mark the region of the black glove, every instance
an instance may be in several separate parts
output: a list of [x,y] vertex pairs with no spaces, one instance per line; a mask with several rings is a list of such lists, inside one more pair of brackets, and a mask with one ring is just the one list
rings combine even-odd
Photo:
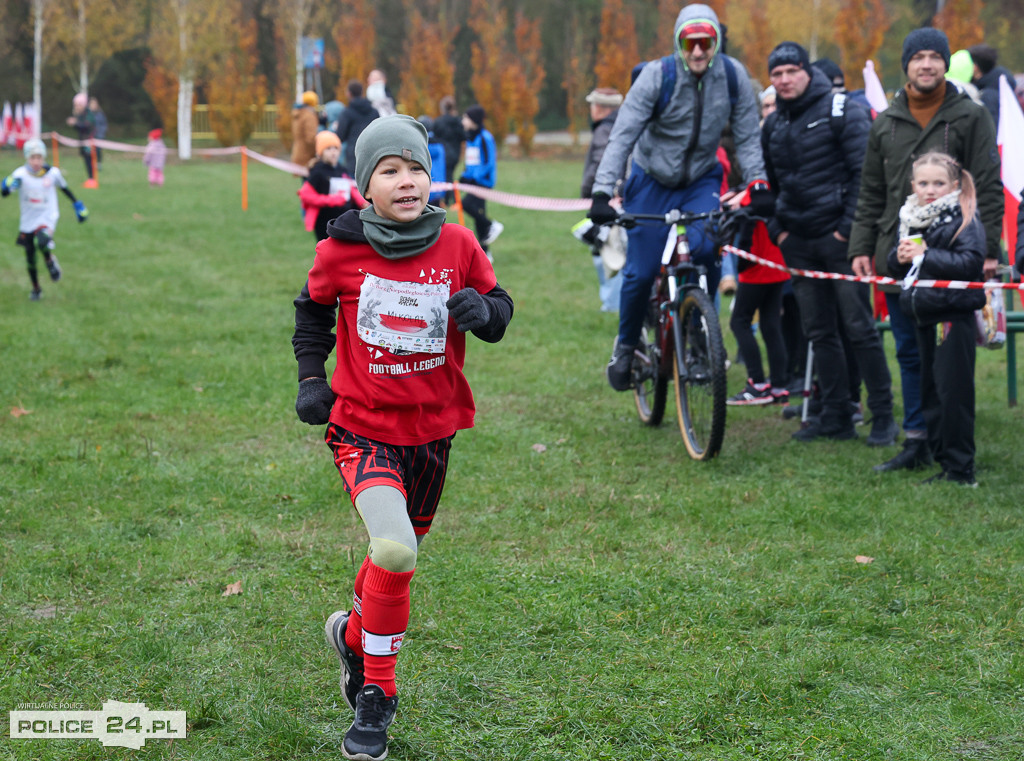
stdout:
[[598,244],[599,240],[599,235],[602,228],[596,224],[592,226],[585,232],[581,236],[582,240],[592,246]]
[[775,203],[774,196],[767,183],[760,181],[756,181],[750,185],[748,192],[750,204],[749,205],[750,209],[757,217],[768,218],[772,216],[774,212]]
[[617,211],[610,205],[610,196],[605,193],[599,192],[592,195],[592,204],[587,215],[596,225],[604,224],[615,221],[619,215]]
[[462,333],[485,327],[491,320],[491,310],[486,300],[479,292],[472,288],[464,288],[450,297],[446,304],[450,316],[456,323],[457,329]]
[[325,378],[314,377],[300,380],[296,404],[296,412],[301,421],[310,425],[319,425],[326,424],[329,420],[335,397],[329,383]]

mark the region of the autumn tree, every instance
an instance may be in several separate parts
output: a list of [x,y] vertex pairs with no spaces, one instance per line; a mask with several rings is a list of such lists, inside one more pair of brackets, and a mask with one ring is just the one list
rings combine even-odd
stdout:
[[186,159],[191,158],[191,122],[196,81],[207,69],[216,52],[222,48],[223,32],[232,17],[230,0],[166,0],[157,5],[150,41],[154,64],[176,80],[178,86],[176,115],[179,158]]
[[446,32],[438,21],[425,19],[415,7],[410,12],[410,32],[407,53],[408,67],[402,73],[401,101],[405,112],[415,116],[422,114],[436,114],[440,98],[452,92],[453,86],[454,66],[451,55],[451,42],[450,29]]
[[469,25],[478,38],[471,46],[472,70],[471,85],[477,100],[484,108],[488,115],[488,128],[495,138],[500,145],[508,133],[508,126],[506,80],[505,74],[512,57],[505,36],[505,31],[508,27],[507,13],[500,6],[498,0],[471,0]]
[[940,12],[935,15],[932,21],[933,26],[945,32],[949,40],[951,50],[959,50],[985,41],[985,31],[981,16],[984,5],[983,0],[946,0],[945,4]]
[[589,110],[585,101],[585,97],[592,87],[592,73],[593,69],[592,56],[587,53],[592,49],[584,43],[583,36],[578,23],[574,23],[568,30],[566,50],[567,56],[562,84],[566,94],[566,114],[574,145],[578,142],[578,135],[589,125]]
[[225,37],[224,46],[214,57],[211,69],[215,74],[207,78],[206,90],[210,109],[209,113],[211,126],[221,144],[227,146],[245,144],[257,125],[263,113],[267,99],[267,88],[265,75],[257,74],[257,26],[255,18],[242,18],[241,6],[237,6],[237,20],[224,30]]
[[523,13],[519,13],[516,20],[515,31],[515,43],[516,55],[512,68],[508,73],[507,80],[512,86],[509,99],[508,116],[514,125],[522,151],[528,155],[536,132],[535,119],[539,109],[539,93],[545,77],[545,71],[541,61],[540,19],[528,20]]
[[625,94],[631,83],[630,75],[634,66],[640,61],[633,14],[626,8],[623,0],[605,0],[601,18],[599,51],[595,71],[598,87],[614,87]]
[[772,36],[770,26],[768,22],[768,11],[762,3],[755,3],[750,10],[751,33],[744,46],[745,57],[749,63],[748,68],[753,76],[763,83],[767,81],[767,62],[769,54],[778,41]]
[[347,100],[346,88],[349,81],[354,80],[363,82],[375,63],[374,51],[376,46],[375,17],[375,4],[370,0],[344,0],[340,5],[340,13],[331,31],[338,50],[339,60],[336,65],[340,73],[335,97],[341,100]]
[[88,92],[90,82],[94,79],[102,64],[115,53],[132,46],[141,31],[141,8],[137,0],[55,0],[53,5],[55,12],[49,31],[54,47],[50,57],[52,64],[65,66],[78,92]]
[[680,9],[680,4],[678,0],[658,0],[657,7],[657,19],[654,34],[646,46],[642,46],[646,51],[645,60],[652,60],[674,52],[674,41],[672,37],[675,25]]
[[881,0],[843,0],[836,19],[836,42],[840,50],[840,65],[843,69],[846,83],[848,89],[858,89],[863,87],[863,68],[866,61],[874,58],[880,49],[891,22]]
[[326,24],[328,20],[328,4],[315,0],[276,0],[276,31],[286,43],[283,49],[286,58],[280,59],[285,66],[294,71],[294,102],[299,102],[304,89],[304,61],[302,53],[302,39],[312,29]]
[[174,73],[158,63],[150,57],[145,63],[146,74],[142,85],[152,101],[164,127],[165,134],[169,137],[177,137],[178,81]]

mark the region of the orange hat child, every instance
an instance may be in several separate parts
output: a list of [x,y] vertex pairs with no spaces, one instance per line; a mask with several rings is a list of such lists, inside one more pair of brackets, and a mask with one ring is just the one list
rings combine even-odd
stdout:
[[340,149],[341,142],[337,134],[329,130],[322,130],[316,134],[315,143],[315,152],[317,157],[321,156],[325,149],[332,146]]

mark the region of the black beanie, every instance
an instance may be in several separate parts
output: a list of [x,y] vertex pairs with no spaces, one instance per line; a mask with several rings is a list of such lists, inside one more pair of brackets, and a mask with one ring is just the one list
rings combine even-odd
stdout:
[[467,108],[465,114],[476,126],[482,128],[485,117],[485,112],[482,106],[477,104]]
[[784,65],[794,65],[802,68],[810,74],[810,61],[808,52],[800,45],[791,41],[784,41],[776,46],[771,52],[768,58],[768,69],[769,73],[776,67]]
[[812,63],[813,67],[818,69],[824,73],[835,86],[841,86],[845,85],[845,77],[841,68],[833,61],[826,57],[817,60]]
[[934,51],[942,57],[945,63],[946,70],[948,71],[951,57],[948,39],[945,33],[940,30],[930,27],[922,27],[914,30],[908,34],[904,41],[901,63],[904,73],[906,73],[910,59],[920,51],[929,50]]

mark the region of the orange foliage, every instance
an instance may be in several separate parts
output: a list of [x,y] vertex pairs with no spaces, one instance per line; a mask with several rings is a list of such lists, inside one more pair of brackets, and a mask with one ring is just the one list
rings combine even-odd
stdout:
[[147,59],[145,63],[146,74],[143,84],[144,89],[148,93],[163,124],[164,133],[167,137],[172,138],[177,136],[177,112],[178,82],[177,77],[151,59]]
[[836,19],[836,42],[840,50],[840,65],[843,69],[847,88],[853,90],[864,86],[862,69],[865,63],[876,56],[881,47],[884,36],[890,25],[891,21],[881,0],[843,0]]
[[524,154],[529,154],[536,131],[534,120],[539,110],[539,93],[545,79],[545,70],[541,62],[540,19],[530,21],[520,12],[516,18],[515,39],[517,58],[514,71],[510,71],[508,79],[516,85],[509,103],[508,116],[515,125],[515,131],[519,139],[520,146]]
[[632,69],[640,60],[633,15],[625,6],[622,0],[606,0],[602,12],[598,58],[595,68],[598,87],[614,87],[621,92],[626,92],[631,84],[630,77]]
[[402,74],[402,104],[405,112],[415,117],[423,114],[436,116],[439,99],[453,90],[454,66],[451,55],[451,34],[443,29],[440,23],[425,20],[418,10],[411,10],[407,55],[403,56],[408,62],[408,67]]
[[655,35],[646,48],[646,60],[652,60],[674,52],[674,43],[672,36],[681,6],[679,0],[658,0],[658,18]]
[[374,68],[376,39],[375,24],[375,4],[370,0],[345,0],[341,4],[341,11],[332,32],[340,57],[340,67],[336,61],[331,62],[340,72],[335,94],[338,99],[347,102],[348,98],[346,89],[349,81],[356,80],[365,83],[366,76]]
[[255,20],[243,21],[239,19],[236,23],[225,28],[224,33],[232,36],[212,69],[217,72],[216,76],[211,76],[207,86],[210,122],[219,142],[224,146],[244,145],[260,120],[267,98],[266,78],[262,75],[253,75],[258,66],[256,45],[257,37],[257,26]]
[[762,3],[755,3],[752,7],[749,15],[751,34],[744,47],[744,53],[750,73],[763,84],[767,84],[767,63],[770,52],[779,41],[772,35],[768,19],[768,11]]
[[966,48],[972,45],[981,43],[985,41],[984,27],[982,22],[981,15],[984,4],[983,0],[947,0],[943,10],[934,16],[933,25],[946,33],[953,51]]
[[507,15],[496,0],[471,0],[469,26],[476,33],[478,40],[471,45],[472,78],[471,85],[478,103],[483,106],[487,114],[487,127],[500,145],[508,133],[507,103],[514,85],[507,81],[506,73],[511,57],[504,35],[508,26]]

